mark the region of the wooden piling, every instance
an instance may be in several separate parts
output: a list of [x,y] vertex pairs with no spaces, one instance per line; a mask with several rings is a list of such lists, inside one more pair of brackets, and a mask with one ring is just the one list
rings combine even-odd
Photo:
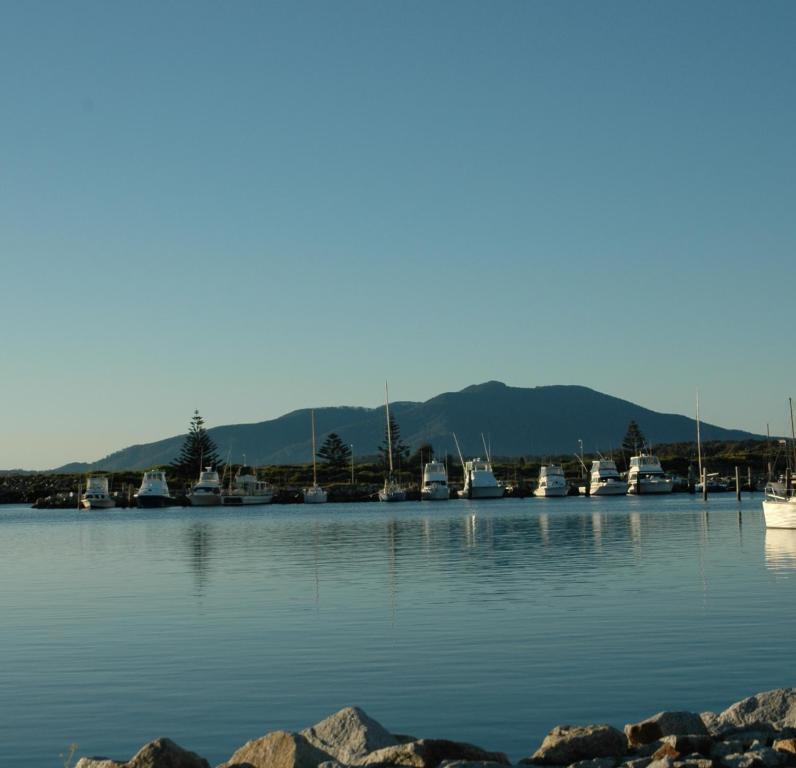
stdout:
[[702,497],[704,501],[708,499],[707,473],[705,468],[702,472]]
[[741,496],[740,473],[739,468],[737,465],[735,468],[736,492],[736,498],[739,502],[741,500]]

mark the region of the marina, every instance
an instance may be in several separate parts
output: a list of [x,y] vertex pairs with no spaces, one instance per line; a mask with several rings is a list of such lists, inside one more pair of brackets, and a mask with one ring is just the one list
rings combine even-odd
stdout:
[[129,755],[157,734],[166,734],[218,764],[249,738],[277,728],[298,729],[353,701],[400,732],[457,739],[508,752],[515,762],[557,722],[632,722],[652,707],[716,711],[751,692],[779,687],[790,664],[796,620],[791,609],[796,573],[796,538],[790,530],[765,530],[759,493],[737,502],[732,493],[709,498],[670,494],[656,497],[567,497],[548,504],[530,499],[458,500],[443,504],[338,504],[334,505],[37,511],[14,505],[0,507],[0,609],[5,621],[0,646],[5,671],[0,678],[1,737],[9,764],[52,765],[68,743],[78,742],[81,754]]

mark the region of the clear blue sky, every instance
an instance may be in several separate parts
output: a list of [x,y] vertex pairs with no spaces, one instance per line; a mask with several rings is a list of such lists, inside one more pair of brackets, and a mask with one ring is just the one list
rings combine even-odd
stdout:
[[387,376],[394,399],[421,399],[493,378],[518,386],[580,383],[658,410],[691,414],[697,385],[706,421],[758,431],[786,429],[787,396],[796,394],[796,355],[793,348],[796,281],[796,2],[358,2],[191,2],[4,2],[0,27],[0,215],[2,396],[0,400],[0,467],[45,468],[71,460],[94,460],[113,450],[183,432],[195,407],[211,425],[267,419],[299,407],[344,404],[377,405]]

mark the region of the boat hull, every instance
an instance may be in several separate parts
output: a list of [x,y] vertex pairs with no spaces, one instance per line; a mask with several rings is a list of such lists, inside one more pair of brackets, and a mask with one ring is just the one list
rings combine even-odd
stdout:
[[428,501],[434,501],[449,500],[450,496],[450,490],[448,486],[438,485],[434,485],[432,486],[421,488],[421,500]]
[[502,498],[504,495],[504,488],[501,486],[477,486],[457,492],[460,498],[471,499],[485,499]]
[[[671,480],[640,480],[640,495],[649,495],[670,494],[673,489],[673,484]],[[637,482],[629,482],[627,493],[631,495],[639,495],[639,487]]]
[[111,498],[105,499],[82,499],[81,504],[84,509],[107,509],[114,508],[116,504],[115,500]]
[[391,503],[396,502],[402,502],[406,500],[406,493],[402,490],[380,490],[378,494],[379,501]]
[[173,501],[172,498],[159,495],[145,495],[147,496],[138,495],[136,498],[136,503],[139,508],[158,508],[170,506]]
[[326,503],[328,498],[327,492],[318,486],[315,486],[304,490],[303,496],[305,504],[311,504]]
[[594,483],[590,484],[590,495],[595,496],[603,496],[626,495],[628,491],[628,485],[624,482],[613,482],[604,484]]
[[239,506],[266,505],[272,503],[273,495],[250,496],[239,495],[221,496],[221,506]]
[[782,501],[766,500],[762,502],[765,524],[766,528],[792,529],[796,529],[796,501]]
[[203,506],[201,507],[219,506],[221,502],[220,496],[216,494],[211,494],[200,494],[199,495],[193,494],[189,497],[190,506]]
[[568,489],[565,487],[552,487],[550,488],[538,488],[534,490],[533,495],[537,497],[551,498],[558,497],[563,497],[567,495]]

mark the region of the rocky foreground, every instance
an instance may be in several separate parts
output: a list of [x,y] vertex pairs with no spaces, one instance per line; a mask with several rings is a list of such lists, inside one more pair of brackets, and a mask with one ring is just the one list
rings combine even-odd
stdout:
[[[761,693],[735,703],[720,714],[663,711],[641,722],[625,725],[623,732],[609,725],[556,726],[533,753],[519,761],[520,765],[557,766],[575,768],[796,768],[796,689],[790,688]],[[347,707],[299,733],[276,731],[244,744],[218,768],[347,768],[351,766],[427,768],[496,768],[512,765],[505,753],[488,751],[466,743],[393,734],[356,707]],[[74,768],[210,768],[208,761],[163,737],[147,744],[127,762],[95,757],[82,757]]]

